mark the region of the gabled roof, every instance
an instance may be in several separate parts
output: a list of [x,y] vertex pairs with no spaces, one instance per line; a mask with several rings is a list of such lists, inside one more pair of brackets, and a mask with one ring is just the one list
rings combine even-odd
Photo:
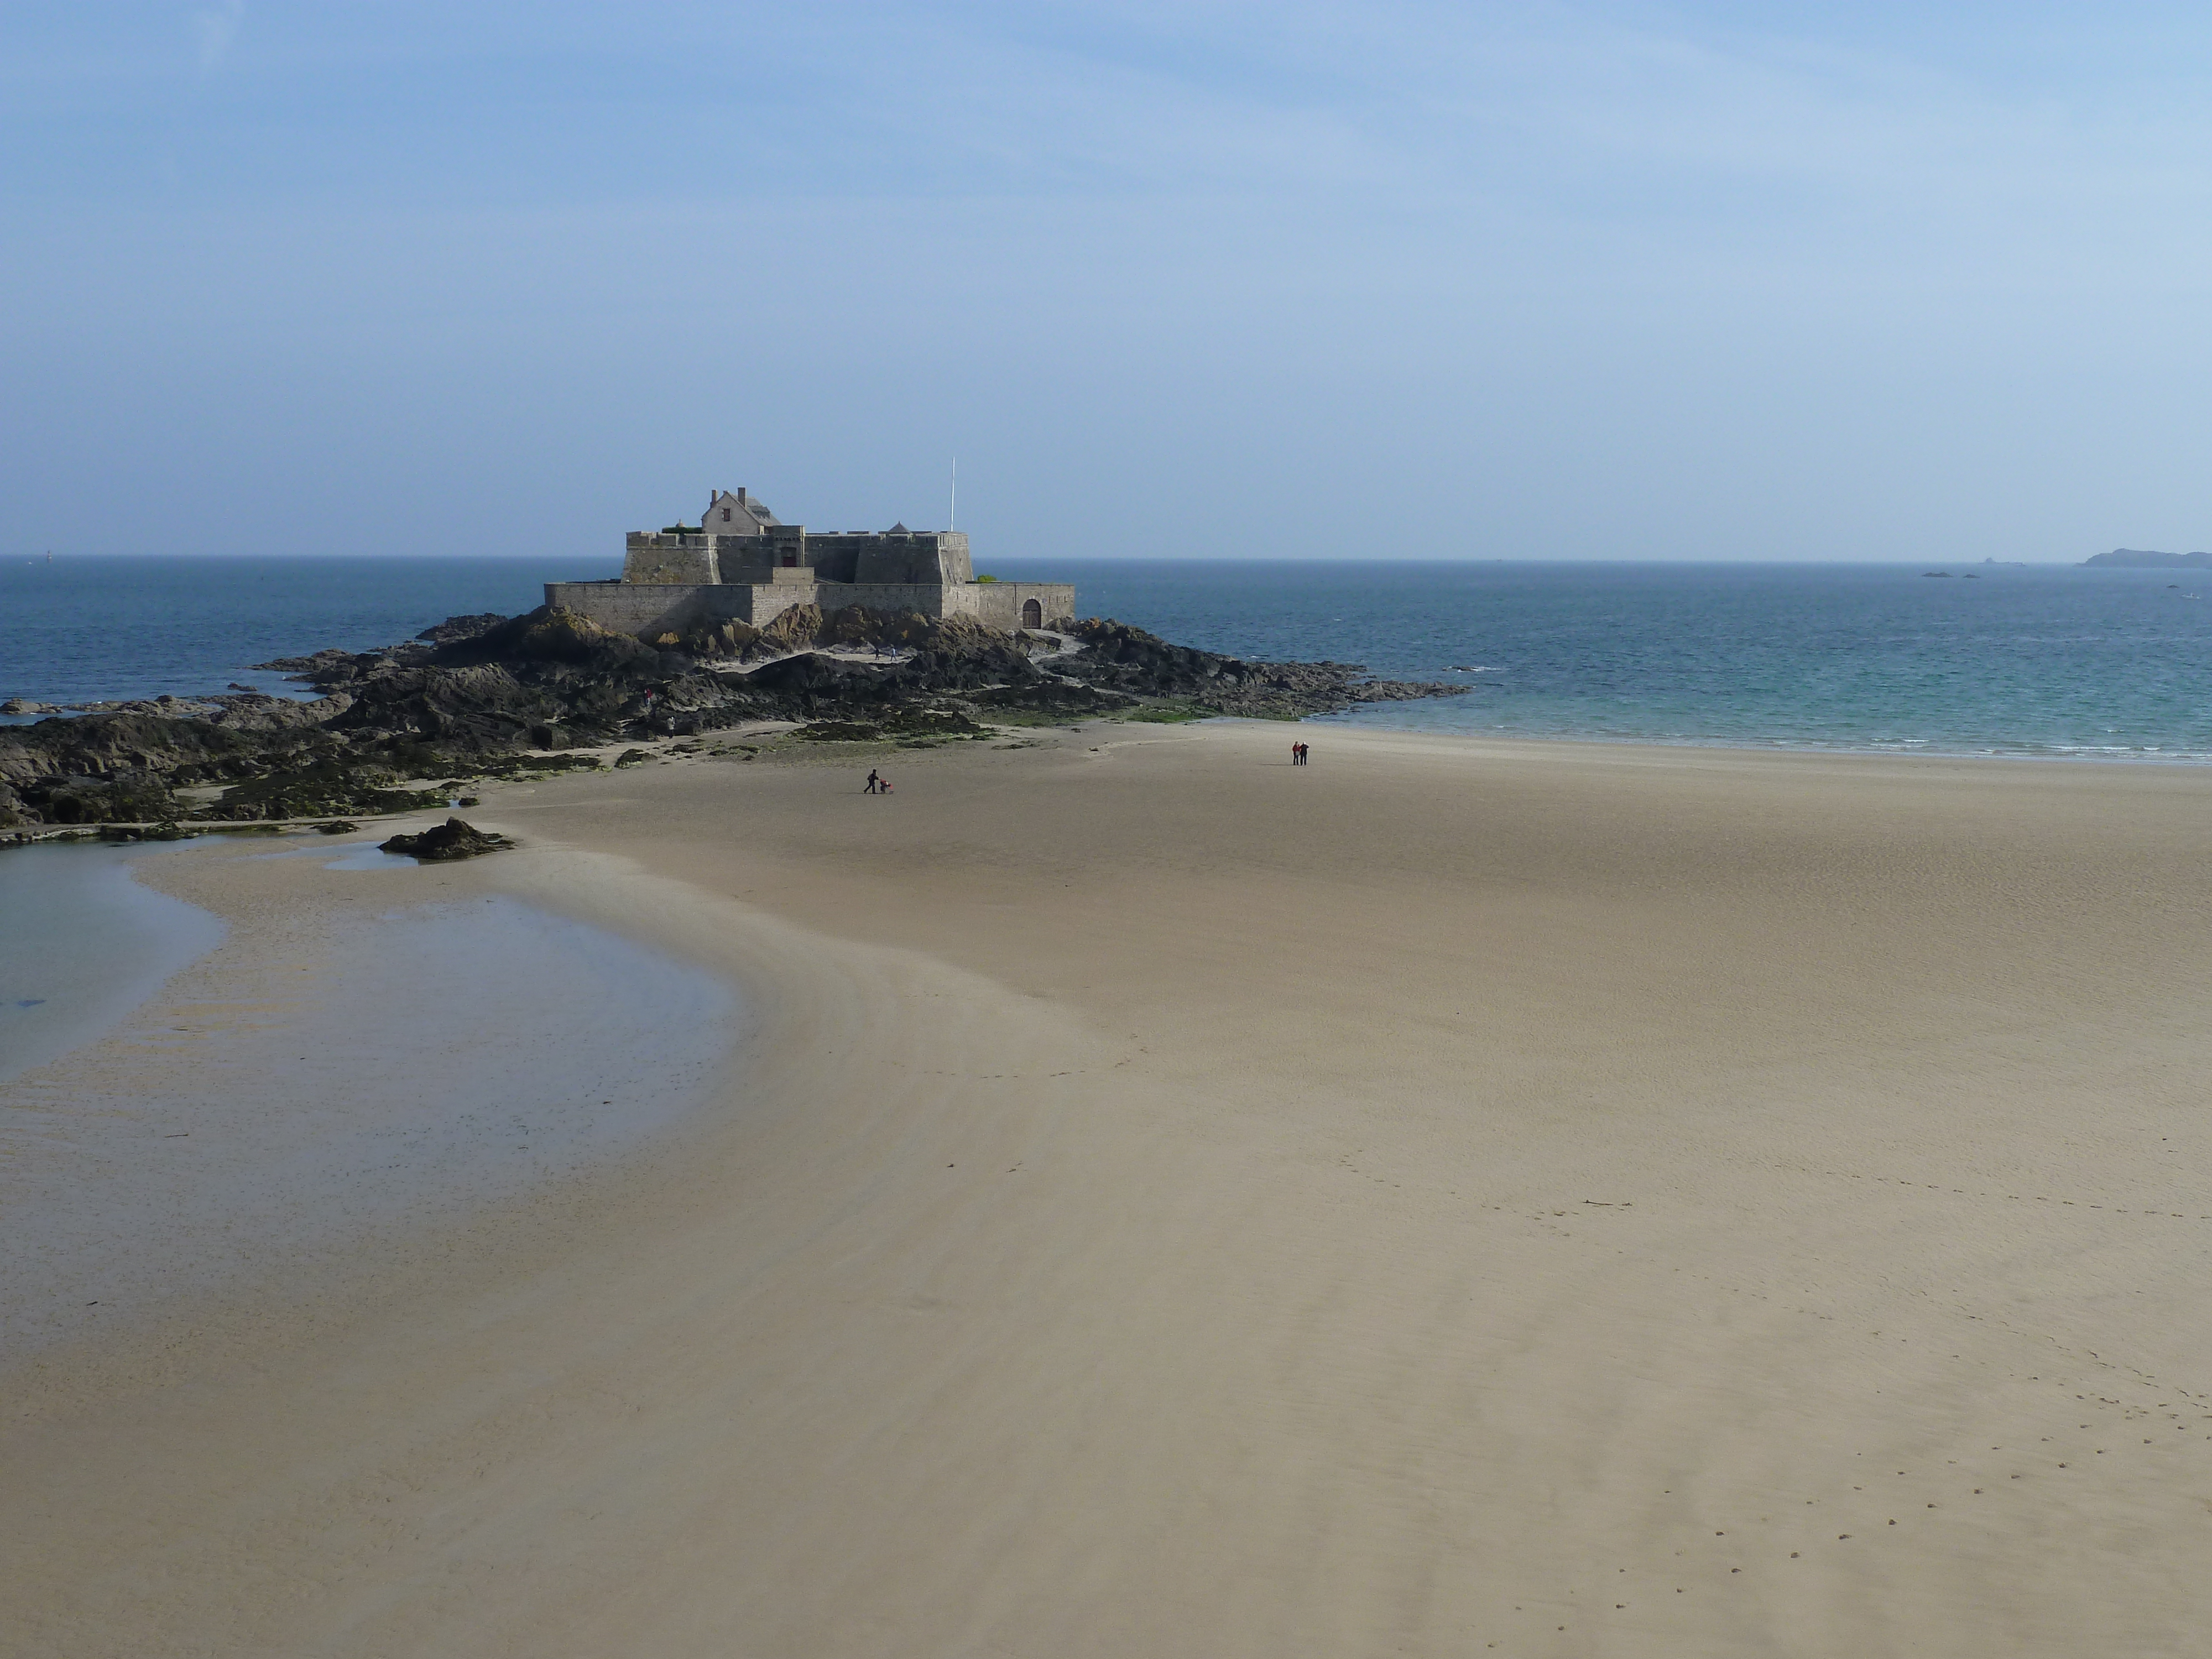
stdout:
[[902,535],[913,533],[901,522],[896,522],[890,531],[884,533],[895,535]]
[[[709,518],[716,517],[716,510],[726,506],[738,513],[745,514],[752,524],[758,526],[775,526],[781,522],[759,500],[750,496],[741,500],[735,493],[726,490],[716,490],[710,502]],[[732,524],[739,521],[733,518]]]

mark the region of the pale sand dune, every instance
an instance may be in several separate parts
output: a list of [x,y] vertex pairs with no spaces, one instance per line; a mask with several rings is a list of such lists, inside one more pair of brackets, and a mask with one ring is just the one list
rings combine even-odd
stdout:
[[[859,796],[859,769],[702,763],[491,794],[479,820],[526,839],[524,854],[378,881],[523,893],[726,967],[757,997],[760,1032],[721,1111],[666,1155],[363,1261],[364,1274],[238,1294],[145,1340],[82,1346],[12,1377],[0,1504],[2,1644],[19,1654],[605,1655],[2174,1655],[2203,1651],[2212,1497],[2212,1130],[2203,1111],[2212,773],[1473,743],[1309,728],[1316,763],[1291,770],[1283,727],[1095,732],[1060,750],[897,756],[892,800]],[[251,927],[269,870],[213,848],[161,861],[159,881]],[[287,915],[325,900],[288,876]]]

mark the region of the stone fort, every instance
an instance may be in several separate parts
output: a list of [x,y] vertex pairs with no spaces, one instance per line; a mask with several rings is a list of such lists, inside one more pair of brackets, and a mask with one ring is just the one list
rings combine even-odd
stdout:
[[1006,632],[1062,624],[1074,618],[1074,590],[1072,585],[979,580],[974,575],[965,533],[909,531],[901,523],[884,532],[817,533],[779,521],[762,501],[743,489],[714,491],[700,524],[629,533],[623,574],[615,580],[547,583],[546,603],[582,613],[605,628],[648,639],[735,619],[760,628],[795,606],[813,605],[827,615],[849,606],[940,618],[963,617]]

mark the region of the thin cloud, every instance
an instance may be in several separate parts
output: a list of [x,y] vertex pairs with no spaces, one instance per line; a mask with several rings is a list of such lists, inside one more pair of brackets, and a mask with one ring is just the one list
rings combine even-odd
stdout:
[[245,10],[245,0],[225,0],[222,6],[194,13],[193,23],[198,43],[198,60],[203,71],[211,71],[221,66],[229,52],[242,24]]

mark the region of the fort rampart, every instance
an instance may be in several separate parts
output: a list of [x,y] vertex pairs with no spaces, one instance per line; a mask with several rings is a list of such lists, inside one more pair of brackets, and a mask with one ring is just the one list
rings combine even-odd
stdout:
[[781,523],[744,489],[715,492],[698,527],[679,523],[659,532],[633,532],[626,538],[624,569],[619,580],[547,584],[547,602],[582,613],[603,626],[650,640],[734,619],[761,628],[794,607],[812,604],[827,615],[849,607],[939,618],[964,617],[1005,632],[1073,621],[1074,591],[1069,585],[976,580],[965,533],[908,530],[902,524],[887,532],[808,533],[804,526]]
[[[927,583],[891,584],[778,580],[761,582],[644,582],[630,580],[550,583],[545,587],[546,603],[578,611],[605,628],[648,639],[734,619],[760,628],[793,606],[812,604],[828,614],[849,606],[936,617],[960,616],[1010,632],[1024,626],[1053,626],[1073,620],[1075,592],[1071,585],[1000,581],[965,583],[954,586]],[[777,577],[804,574],[778,571]]]

